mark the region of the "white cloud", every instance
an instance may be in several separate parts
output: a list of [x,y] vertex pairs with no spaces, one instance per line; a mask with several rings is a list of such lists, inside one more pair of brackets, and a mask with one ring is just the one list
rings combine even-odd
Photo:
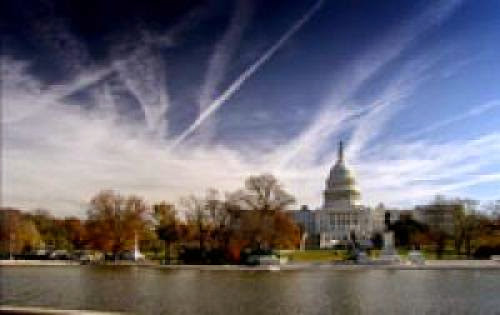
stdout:
[[19,60],[6,56],[0,56],[2,85],[1,86],[2,107],[3,111],[2,120],[3,123],[9,123],[24,119],[24,118],[44,109],[48,106],[58,102],[62,99],[74,93],[100,81],[113,72],[108,69],[94,69],[83,71],[77,76],[70,81],[63,84],[53,85],[47,88],[39,81],[31,76],[27,73],[29,64],[27,61]]
[[155,45],[151,45],[147,39],[145,43],[131,52],[126,58],[115,60],[113,63],[113,69],[116,70],[120,78],[137,100],[141,107],[144,113],[147,126],[150,132],[160,137],[165,136],[168,128],[168,121],[166,116],[169,106],[170,100],[167,88],[166,67],[160,50]]
[[[403,104],[403,100],[427,77],[429,67],[440,59],[432,55],[422,56],[406,64],[385,88],[362,106],[352,103],[353,96],[361,86],[388,63],[398,56],[418,35],[430,28],[422,17],[418,23],[411,22],[405,31],[396,32],[396,39],[390,50],[377,48],[361,57],[349,70],[357,70],[325,100],[321,110],[299,136],[288,144],[270,149],[253,146],[243,153],[237,148],[220,144],[195,146],[185,143],[172,149],[175,141],[150,132],[163,129],[168,121],[166,114],[168,108],[167,77],[163,77],[161,58],[148,48],[141,53],[130,55],[126,61],[115,63],[115,67],[92,72],[82,72],[70,83],[44,90],[41,83],[27,72],[27,63],[6,58],[2,70],[2,105],[4,109],[2,142],[2,203],[26,208],[47,207],[61,215],[83,213],[87,201],[100,189],[116,189],[123,193],[135,193],[153,201],[165,199],[172,201],[188,193],[202,193],[211,186],[223,191],[237,189],[247,175],[273,171],[301,203],[319,206],[326,177],[335,153],[331,149],[330,140],[341,133],[351,131],[351,160],[356,170],[365,201],[372,204],[382,201],[388,204],[400,204],[416,202],[440,192],[457,193],[467,187],[500,180],[500,176],[494,168],[500,161],[500,134],[486,134],[477,139],[441,143],[421,139],[378,143],[375,139]],[[148,120],[148,129],[138,122],[117,119],[115,91],[105,77],[117,70],[128,88],[142,104]],[[207,107],[207,111],[185,132],[186,137],[229,97],[251,75],[315,12],[315,8],[283,37],[227,91]],[[90,85],[96,85],[96,102],[100,105],[89,111],[65,103],[64,97]],[[489,104],[427,127],[436,128],[483,113],[495,105]],[[438,10],[438,14],[425,13],[424,17],[434,17],[434,23],[441,21],[458,2]],[[359,154],[368,148],[370,155]],[[326,151],[326,158],[320,158]]]
[[[174,201],[181,196],[190,193],[203,193],[207,187],[215,187],[223,190],[233,190],[241,185],[245,177],[251,174],[273,171],[298,198],[299,202],[316,206],[320,204],[324,180],[331,166],[331,162],[291,164],[287,167],[275,168],[281,157],[279,153],[285,153],[291,148],[281,147],[264,154],[258,147],[244,155],[236,149],[221,145],[193,147],[184,146],[169,151],[169,141],[164,138],[153,137],[139,124],[121,123],[108,114],[100,115],[101,109],[90,112],[58,102],[53,104],[22,119],[5,124],[3,139],[3,170],[2,175],[4,204],[29,208],[41,206],[51,208],[59,214],[83,213],[85,204],[98,190],[107,188],[116,189],[124,193],[134,193],[144,196],[151,201],[165,199]],[[356,161],[355,167],[365,200],[370,203],[381,201],[397,204],[421,200],[439,192],[453,192],[482,182],[498,180],[498,174],[481,172],[482,168],[499,162],[500,150],[500,134],[490,134],[475,140],[436,143],[421,140],[416,142],[370,145],[370,151],[374,154],[368,159]],[[37,86],[36,81],[25,73],[19,80]],[[38,89],[34,89],[30,97],[36,97]],[[350,112],[344,112],[345,117],[349,117]]]

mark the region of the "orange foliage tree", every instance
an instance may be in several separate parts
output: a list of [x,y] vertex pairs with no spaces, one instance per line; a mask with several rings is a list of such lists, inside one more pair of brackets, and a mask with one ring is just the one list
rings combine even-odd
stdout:
[[132,249],[134,245],[134,238],[148,234],[149,218],[149,206],[140,198],[136,196],[130,196],[124,197],[112,191],[102,191],[95,196],[91,201],[87,214],[87,236],[91,248],[113,253],[115,257],[119,252]]
[[295,203],[294,197],[285,191],[282,186],[274,176],[269,174],[262,174],[264,175],[252,176],[246,179],[244,188],[230,194],[228,202],[232,205],[233,225],[236,231],[235,236],[240,241],[232,243],[258,250],[268,250],[278,248],[286,248],[295,247],[298,243],[300,239],[300,230],[293,222],[283,211],[289,206]]

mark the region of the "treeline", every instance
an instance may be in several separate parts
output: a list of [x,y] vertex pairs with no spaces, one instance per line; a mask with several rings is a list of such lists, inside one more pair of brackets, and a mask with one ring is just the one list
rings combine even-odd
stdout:
[[[500,255],[500,201],[484,204],[481,210],[477,201],[465,199],[447,199],[442,196],[437,196],[434,202],[421,207],[429,214],[425,220],[427,224],[417,221],[413,216],[403,216],[389,226],[390,230],[394,231],[396,246],[400,248],[413,249],[426,249],[435,254],[438,259],[443,258],[444,254],[455,258],[488,258],[492,255]],[[419,211],[417,207],[414,212]]]
[[274,176],[265,174],[247,178],[242,189],[222,195],[217,191],[212,189],[202,196],[191,195],[181,199],[177,207],[171,203],[163,201],[150,205],[143,198],[133,195],[124,196],[114,191],[102,191],[95,195],[90,202],[85,220],[76,217],[60,218],[52,216],[48,211],[38,210],[31,213],[22,212],[14,209],[5,209],[1,212],[0,224],[1,252],[3,256],[27,253],[43,248],[71,251],[93,250],[106,254],[109,259],[118,258],[123,252],[132,251],[138,239],[141,251],[148,254],[153,258],[162,259],[168,263],[172,258],[185,263],[240,263],[246,255],[278,249],[296,248],[300,240],[300,230],[283,210],[295,203],[295,198],[285,191]]

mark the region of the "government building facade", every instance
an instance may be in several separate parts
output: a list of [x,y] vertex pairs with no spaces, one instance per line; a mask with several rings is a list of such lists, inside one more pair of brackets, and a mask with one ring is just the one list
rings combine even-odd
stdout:
[[436,201],[428,205],[417,206],[412,210],[391,209],[382,205],[372,208],[362,205],[360,191],[357,186],[354,174],[345,161],[343,146],[341,141],[339,144],[337,160],[331,169],[327,177],[323,194],[323,204],[317,209],[311,210],[304,206],[298,211],[289,211],[290,215],[298,225],[302,228],[304,236],[300,247],[319,248],[331,248],[337,246],[345,246],[351,244],[353,240],[370,247],[371,240],[377,234],[381,235],[386,228],[386,224],[393,224],[397,221],[410,218],[427,226],[432,230],[439,230],[451,235],[455,232],[453,220],[455,210],[460,206],[458,202]]
[[352,171],[347,167],[344,155],[342,141],[339,145],[337,161],[331,169],[325,182],[324,198],[322,206],[316,210],[310,210],[305,207],[298,211],[291,211],[289,212],[294,219],[303,229],[309,239],[315,241],[314,247],[328,248],[340,245],[345,245],[349,244],[354,240],[363,243],[369,243],[374,233],[383,231],[383,211],[374,210],[361,204],[361,194],[356,185],[355,177]]
[[346,165],[343,150],[342,142],[339,142],[338,158],[335,164],[331,169],[325,185],[324,196],[324,202],[321,208],[317,212],[317,232],[320,237],[320,247],[329,247],[341,244],[351,240],[366,241],[370,240],[376,227],[376,214],[368,207],[361,205],[361,195],[359,190],[356,185],[355,178],[352,171]]

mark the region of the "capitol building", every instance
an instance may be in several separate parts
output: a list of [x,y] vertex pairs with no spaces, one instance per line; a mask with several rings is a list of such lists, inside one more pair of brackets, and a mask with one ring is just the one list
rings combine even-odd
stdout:
[[356,185],[355,177],[353,173],[348,167],[345,160],[342,141],[339,144],[337,161],[331,169],[326,180],[324,195],[324,201],[322,205],[319,209],[312,211],[304,207],[298,211],[289,211],[294,220],[303,227],[308,238],[312,239],[316,239],[320,248],[326,248],[338,245],[344,245],[355,239],[360,242],[368,242],[376,232],[381,232],[383,228],[383,212],[372,209],[361,204],[361,194]]
[[351,239],[362,240],[370,240],[374,231],[376,220],[375,214],[371,209],[360,204],[361,196],[360,192],[356,185],[355,178],[352,171],[346,165],[343,150],[342,142],[339,142],[338,158],[335,164],[331,169],[325,185],[324,196],[324,202],[321,208],[316,212],[317,232],[320,236],[320,247],[327,247],[335,245]]

